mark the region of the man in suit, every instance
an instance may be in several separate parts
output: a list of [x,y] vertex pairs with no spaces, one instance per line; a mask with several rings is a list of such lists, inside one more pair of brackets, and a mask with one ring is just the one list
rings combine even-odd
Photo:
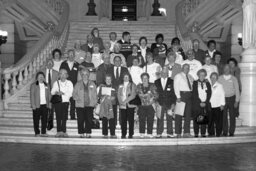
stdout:
[[108,69],[112,67],[113,66],[110,62],[110,55],[108,53],[104,53],[102,57],[103,57],[104,64],[103,62],[98,68],[96,75],[96,82],[98,86],[105,83],[105,77]]
[[[68,77],[67,79],[71,81],[74,87],[76,85],[77,81],[79,65],[74,59],[75,59],[75,53],[73,49],[69,50],[68,51],[68,60],[67,60],[63,62],[62,63],[59,70],[64,69],[68,72]],[[75,114],[75,102],[73,98],[71,96],[70,101],[70,114],[71,120],[75,120],[76,119]]]
[[[107,70],[107,74],[111,75],[112,79],[112,82],[113,88],[114,86],[117,91],[119,87],[119,85],[123,83],[123,78],[125,73],[129,73],[128,69],[126,67],[122,67],[121,65],[121,61],[122,61],[120,56],[115,56],[114,61],[114,66],[112,66]],[[115,121],[116,125],[117,123],[117,105],[113,105],[113,109]],[[120,118],[119,119],[120,121]]]
[[[48,61],[47,59],[46,66],[45,74],[46,78],[46,82],[49,86],[50,92],[52,88],[53,87],[53,83],[57,81],[59,77],[59,76],[58,72],[53,69],[54,63],[52,59],[49,59]],[[47,130],[51,130],[52,129],[54,125],[53,126],[54,112],[54,105],[50,104],[51,105],[51,109],[49,109],[48,123]]]
[[176,53],[172,51],[170,51],[169,53],[168,51],[167,58],[169,63],[165,66],[168,69],[169,73],[168,72],[169,77],[173,80],[176,75],[182,71],[181,66],[180,64],[176,63],[175,64],[176,58]]
[[173,133],[172,114],[173,116],[172,111],[174,108],[176,101],[176,97],[174,92],[174,88],[173,81],[170,77],[169,79],[168,76],[169,71],[167,67],[163,67],[162,71],[161,72],[161,78],[155,81],[155,85],[157,88],[157,92],[159,96],[158,100],[157,100],[160,106],[162,107],[161,114],[162,115],[157,118],[157,138],[161,138],[164,128],[164,114],[166,114],[167,126],[167,136],[168,138],[172,138],[174,137]]

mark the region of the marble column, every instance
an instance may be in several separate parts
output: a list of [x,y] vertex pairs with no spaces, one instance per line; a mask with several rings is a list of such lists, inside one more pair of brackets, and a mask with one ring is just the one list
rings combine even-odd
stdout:
[[243,46],[244,50],[242,54],[242,60],[240,64],[239,65],[241,69],[241,74],[242,90],[240,102],[240,117],[243,121],[243,125],[254,126],[256,126],[256,0],[244,0],[243,7]]

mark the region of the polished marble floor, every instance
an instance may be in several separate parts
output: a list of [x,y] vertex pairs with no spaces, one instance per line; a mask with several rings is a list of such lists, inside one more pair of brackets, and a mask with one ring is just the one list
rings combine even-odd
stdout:
[[206,145],[184,146],[143,147],[136,147],[119,146],[115,147],[111,146],[74,146],[52,145],[15,144],[9,143],[0,143],[0,171],[7,171],[11,170],[16,171],[66,171],[77,171],[81,170],[86,171],[131,171],[135,170],[144,171],[171,171],[176,170],[183,171],[188,171],[192,170],[199,171],[227,171],[231,170],[256,171],[256,143],[246,144],[218,145]]

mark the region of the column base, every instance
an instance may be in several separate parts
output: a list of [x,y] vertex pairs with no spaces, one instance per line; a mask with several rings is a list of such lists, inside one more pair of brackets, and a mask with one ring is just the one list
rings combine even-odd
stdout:
[[241,70],[241,77],[242,89],[240,101],[240,107],[239,111],[240,115],[239,117],[243,120],[243,125],[252,126],[256,126],[256,75],[256,49],[246,49],[242,54],[242,61],[239,65],[239,66]]

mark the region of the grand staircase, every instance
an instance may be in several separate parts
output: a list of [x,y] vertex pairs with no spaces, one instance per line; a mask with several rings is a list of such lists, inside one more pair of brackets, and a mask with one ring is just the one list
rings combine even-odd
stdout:
[[[86,35],[95,27],[99,28],[101,37],[105,40],[109,40],[108,33],[114,30],[118,35],[119,40],[123,31],[131,31],[132,43],[137,43],[139,37],[146,36],[149,40],[149,44],[153,43],[156,33],[163,33],[165,36],[165,42],[170,46],[171,39],[177,35],[185,40],[183,46],[188,48],[190,45],[190,35],[182,31],[178,22],[177,26],[166,23],[159,23],[155,24],[151,22],[144,21],[132,22],[116,22],[112,21],[96,22],[68,22],[69,10],[69,5],[65,0],[39,1],[45,5],[52,8],[56,13],[56,18],[52,16],[52,22],[57,24],[53,30],[43,30],[42,35],[32,51],[27,54],[15,65],[2,71],[1,75],[4,81],[4,85],[3,92],[4,92],[0,116],[0,142],[30,143],[45,144],[85,145],[137,145],[141,146],[170,145],[210,144],[235,143],[241,143],[256,142],[256,128],[243,125],[242,119],[237,119],[237,127],[235,137],[206,138],[156,139],[143,139],[139,138],[138,124],[136,121],[134,139],[121,139],[121,130],[118,124],[116,131],[117,139],[103,139],[101,129],[93,129],[92,134],[93,138],[89,139],[80,139],[77,130],[77,121],[71,120],[67,120],[67,132],[71,138],[54,138],[56,131],[56,121],[54,124],[55,127],[50,131],[48,131],[49,137],[45,138],[41,137],[34,137],[32,117],[32,111],[30,107],[29,89],[31,84],[34,80],[35,73],[44,68],[46,60],[54,48],[60,48],[63,50],[73,48],[76,41],[79,40],[84,43],[86,39]],[[154,135],[156,132],[156,117],[154,123]],[[29,19],[22,22],[31,22]],[[191,123],[191,131],[193,134],[192,125]],[[21,2],[26,0],[20,0],[16,2]],[[186,1],[182,1],[182,5]],[[17,7],[12,4],[12,7]]]

